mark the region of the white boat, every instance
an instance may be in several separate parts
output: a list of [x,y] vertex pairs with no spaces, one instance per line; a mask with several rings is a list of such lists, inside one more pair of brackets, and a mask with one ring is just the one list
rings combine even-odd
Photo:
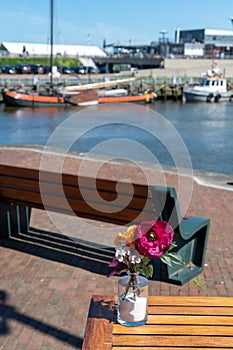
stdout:
[[222,77],[216,76],[206,76],[201,79],[198,85],[190,87],[183,87],[183,101],[186,102],[192,101],[193,102],[214,102],[233,101],[233,91],[229,91],[227,85],[227,79]]

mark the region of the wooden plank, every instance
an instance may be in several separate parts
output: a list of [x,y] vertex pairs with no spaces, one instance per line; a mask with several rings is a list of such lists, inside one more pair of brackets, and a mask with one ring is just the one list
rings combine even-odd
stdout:
[[209,306],[218,307],[216,306],[225,307],[233,307],[233,297],[222,297],[192,296],[193,297],[187,296],[169,296],[165,298],[166,297],[160,296],[150,296],[149,295],[148,300],[150,306],[158,305],[171,306],[177,306],[182,305],[186,307],[189,306],[205,306],[203,307]]
[[115,307],[115,303],[111,297],[103,296],[97,297],[99,296],[92,296],[91,302],[85,332],[82,349],[85,350],[95,349],[100,350],[105,350],[112,349],[112,332],[114,311]]
[[62,169],[62,173],[58,173],[49,171],[42,171],[40,168],[36,169],[29,169],[22,167],[1,165],[0,163],[0,176],[11,176],[19,179],[38,180],[46,182],[54,183],[61,182],[66,185],[77,186],[80,182],[81,186],[85,183],[85,186],[91,188],[96,187],[103,190],[107,190],[117,192],[117,188],[123,192],[130,193],[133,185],[134,192],[136,196],[141,196],[148,197],[148,186],[143,184],[131,183],[130,182],[121,180],[122,181],[113,180],[106,178],[96,178],[85,176],[79,176],[77,170],[77,174],[70,174],[66,173],[65,169]]
[[[94,203],[103,200],[108,201],[110,205],[125,206],[129,206],[139,210],[143,209],[148,211],[152,211],[152,207],[151,202],[145,197],[139,196],[138,198],[135,194],[127,193],[118,193],[109,191],[99,190],[95,188],[85,188],[73,187],[60,183],[39,183],[38,181],[25,179],[16,179],[11,177],[3,176],[0,179],[0,192],[3,195],[4,192],[1,189],[7,188],[11,188],[15,190],[21,190],[31,192],[36,192],[47,193],[57,195],[64,195],[69,198],[85,199],[86,200]],[[114,201],[116,203],[110,203]]]
[[116,223],[129,223],[136,220],[140,222],[143,218],[152,219],[153,217],[153,213],[144,209],[142,213],[139,220],[138,216],[140,215],[141,211],[140,209],[128,207],[124,208],[124,207],[120,210],[115,206],[110,203],[95,203],[95,208],[93,208],[81,199],[77,198],[67,198],[64,196],[45,194],[42,201],[41,196],[39,192],[28,192],[20,189],[1,187],[0,190],[0,194],[3,199],[10,201],[13,203],[21,204],[43,209],[45,204],[47,210],[62,212],[70,214],[72,213],[72,209],[78,216],[83,216],[88,217],[89,214],[91,218]]
[[217,325],[213,326],[205,325],[206,326],[200,325],[183,325],[185,324],[179,325],[168,325],[164,324],[160,325],[156,324],[150,325],[147,324],[142,327],[132,327],[134,328],[126,327],[122,328],[121,324],[114,324],[113,329],[113,334],[117,335],[120,334],[130,334],[145,335],[149,334],[160,335],[165,335],[165,334],[169,335],[173,334],[180,335],[197,335],[204,336],[208,335],[217,336],[229,336],[233,337],[233,328],[231,327],[221,326]]
[[[43,197],[45,200],[46,209],[71,214],[72,210],[79,216],[99,220],[121,224],[128,224],[135,221],[137,222],[148,219],[154,219],[154,213],[151,201],[148,197],[148,185],[132,184],[122,181],[118,182],[113,180],[103,179],[95,179],[83,176],[81,177],[72,174],[57,174],[52,172],[40,171],[40,169],[27,169],[14,166],[7,166],[0,165],[0,194],[2,198],[16,204],[20,204],[43,209],[44,205],[39,192],[46,193]],[[79,182],[83,186],[81,190],[77,187]],[[68,206],[64,197],[68,197]],[[100,192],[96,193],[96,185]],[[89,203],[84,203],[83,198],[87,201]]]
[[129,223],[137,219],[138,215],[141,213],[136,210],[125,208],[119,211],[111,212],[109,214],[109,206],[105,205],[98,204],[97,208],[98,210],[91,208],[88,204],[81,200],[69,199],[67,201],[65,197],[61,197],[46,195],[46,199],[42,200],[40,194],[31,192],[30,195],[26,192],[21,190],[9,189],[3,188],[0,193],[2,198],[6,199],[11,202],[17,204],[22,204],[26,206],[34,207],[44,209],[44,204],[47,210],[67,213],[68,214],[72,214],[72,211],[79,216],[89,217],[95,219],[102,221],[106,221],[114,223]]
[[176,315],[149,315],[147,324],[165,324],[180,325],[184,324],[187,325],[224,325],[233,326],[233,317],[231,316],[220,316],[218,317],[214,315],[212,316],[198,316],[194,315],[190,316]]
[[233,308],[225,306],[226,307],[202,306],[173,306],[172,308],[169,306],[149,306],[149,314],[153,315],[157,315],[161,314],[163,315],[167,314],[184,315],[213,315],[217,316],[221,315],[223,316],[232,315],[233,313]]
[[[173,346],[172,347],[164,346],[156,346],[150,347],[152,346],[146,347],[142,346],[138,347],[136,343],[134,346],[123,346],[117,347],[119,346],[114,346],[110,349],[115,350],[136,350],[137,348],[141,350],[178,350],[178,348]],[[194,347],[191,345],[187,346],[189,347],[183,347],[179,349],[182,350],[192,350],[190,349],[199,350],[208,350],[206,349],[212,350],[210,349],[217,350],[223,350],[223,349],[220,345],[220,347],[212,347],[208,346],[207,348],[205,347]],[[233,347],[225,347],[224,346],[224,350],[232,350],[233,348]]]
[[226,348],[224,347],[232,348],[232,337],[214,336],[215,337],[207,336],[203,337],[191,336],[181,336],[173,334],[169,336],[160,335],[156,336],[152,335],[142,336],[134,334],[135,335],[113,335],[112,342],[113,340],[113,346],[122,346],[120,345],[129,346],[133,346],[137,343],[137,347],[141,348],[143,346],[169,346],[171,347],[175,345],[176,349],[180,347],[189,347],[187,346],[194,347],[219,347]]
[[[196,348],[198,347],[193,348],[191,344],[189,347],[184,347],[180,348],[177,346],[174,348],[169,347],[165,346],[148,346],[144,347],[135,345],[135,346],[114,346],[110,349],[115,350],[138,350],[171,350],[173,349],[178,350],[188,350],[192,349],[199,350],[207,350],[207,348],[200,347]],[[223,348],[209,347],[208,345],[208,350],[223,350]],[[230,348],[224,348],[224,350],[231,350],[233,349],[232,347]]]

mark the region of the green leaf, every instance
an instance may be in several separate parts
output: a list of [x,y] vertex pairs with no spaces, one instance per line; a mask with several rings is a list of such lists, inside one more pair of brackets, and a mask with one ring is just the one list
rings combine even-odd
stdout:
[[177,247],[177,246],[176,242],[172,242],[170,245],[169,251],[176,247]]
[[141,259],[143,264],[146,265],[149,263],[149,258],[144,256],[145,257],[141,257],[143,258]]
[[182,256],[176,253],[167,253],[167,256],[169,256],[172,262],[176,263],[177,264],[183,264],[183,265],[185,264],[183,260]]
[[160,258],[162,262],[170,266],[172,265],[171,262],[171,260],[169,256],[167,255],[169,254],[166,254],[164,255]]
[[141,266],[137,271],[147,278],[152,277],[153,273],[153,266],[151,265],[147,265],[145,266]]

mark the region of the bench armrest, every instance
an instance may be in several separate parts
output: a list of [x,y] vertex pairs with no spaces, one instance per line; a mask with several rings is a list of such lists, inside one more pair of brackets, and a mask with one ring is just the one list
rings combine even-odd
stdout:
[[180,233],[181,237],[185,240],[187,240],[191,238],[199,231],[203,228],[206,227],[208,227],[210,223],[210,220],[205,218],[199,217],[191,217],[181,221],[180,225]]

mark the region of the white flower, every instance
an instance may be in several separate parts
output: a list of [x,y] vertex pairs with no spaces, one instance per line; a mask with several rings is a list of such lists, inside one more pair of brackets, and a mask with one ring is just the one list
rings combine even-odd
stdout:
[[127,253],[129,257],[129,259],[132,264],[136,264],[141,262],[141,257],[140,255],[134,247],[130,247],[130,248]]
[[115,255],[116,259],[120,262],[123,262],[124,261],[124,257],[125,257],[127,253],[128,247],[124,245],[119,245],[121,246],[117,246],[116,249]]

